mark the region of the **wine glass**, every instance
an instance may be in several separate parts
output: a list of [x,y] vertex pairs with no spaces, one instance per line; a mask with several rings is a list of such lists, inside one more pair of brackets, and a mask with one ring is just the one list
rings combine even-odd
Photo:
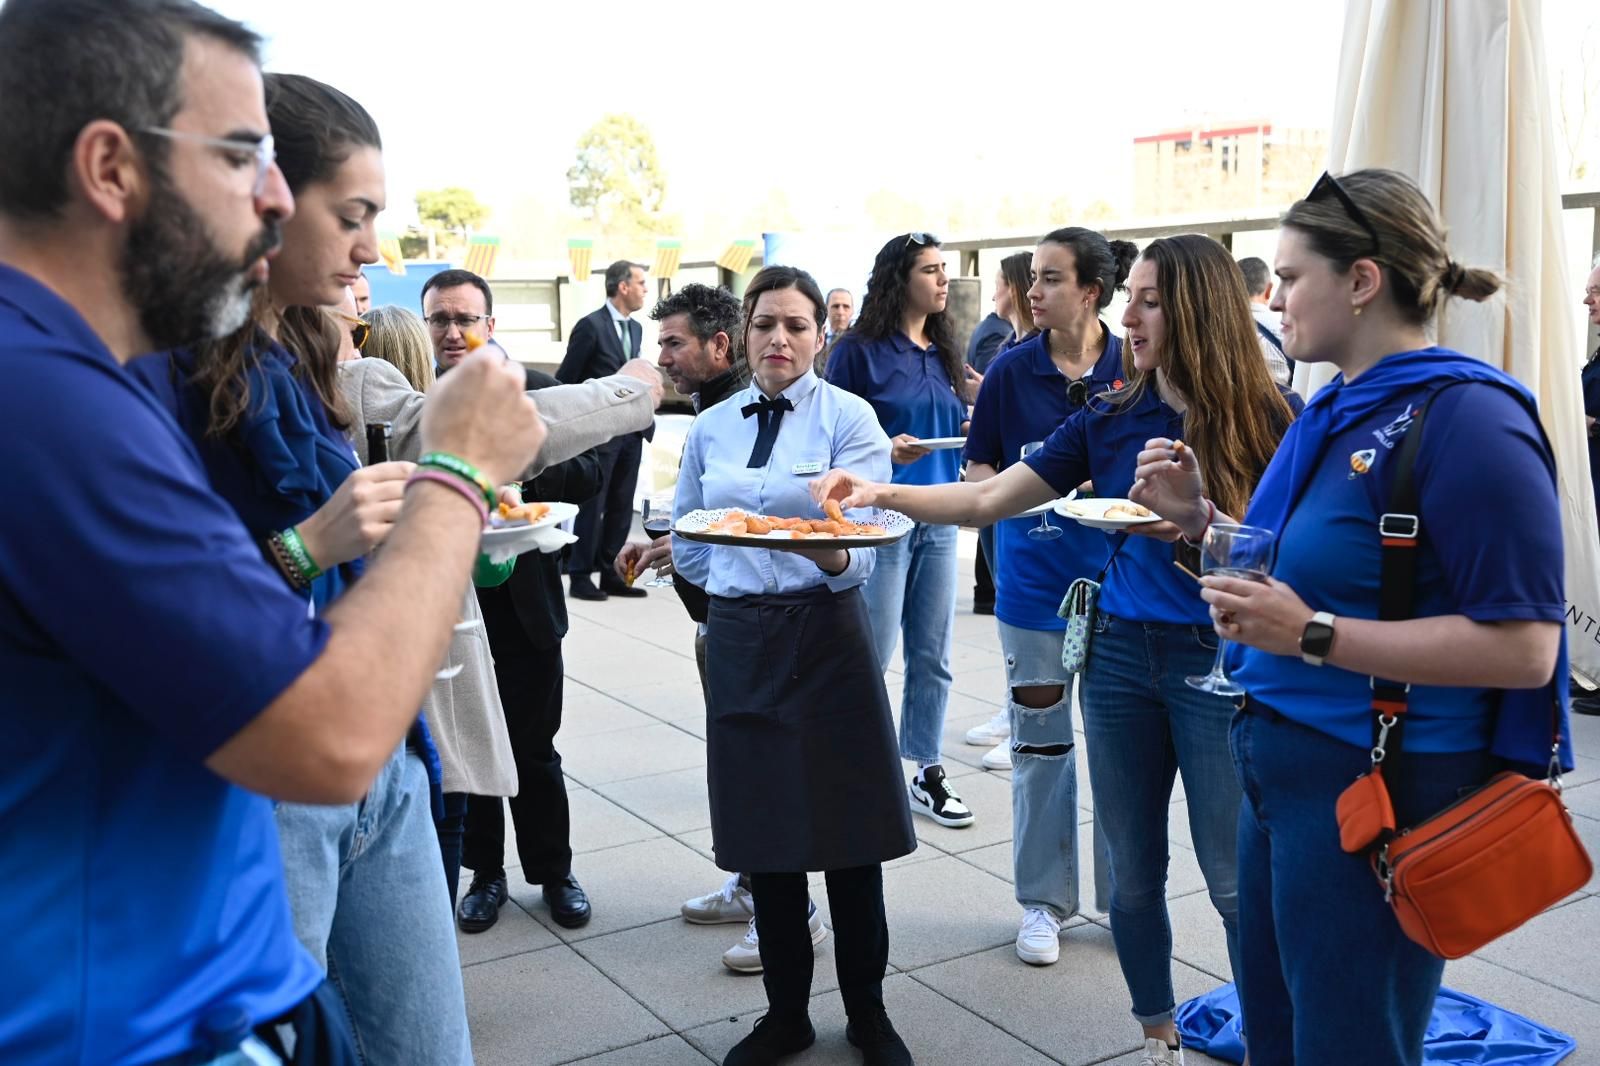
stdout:
[[[1263,528],[1236,524],[1214,523],[1207,529],[1202,546],[1203,573],[1261,582],[1267,581],[1276,532]],[[1186,677],[1186,683],[1193,688],[1218,695],[1234,697],[1245,695],[1245,689],[1227,675],[1224,664],[1227,641],[1220,638],[1217,655],[1211,672],[1207,675]]]
[[[1040,513],[1040,525],[1028,530],[1027,535],[1030,539],[1038,541],[1048,541],[1056,539],[1063,535],[1063,530],[1052,525],[1048,520],[1049,508]],[[1023,445],[1021,449],[1021,458],[1025,459],[1043,447],[1043,441],[1035,441]]]
[[[674,503],[674,494],[669,492],[649,495],[641,503],[642,526],[646,534],[654,541],[671,534],[672,514]],[[646,587],[671,587],[675,583],[665,563],[646,584]]]

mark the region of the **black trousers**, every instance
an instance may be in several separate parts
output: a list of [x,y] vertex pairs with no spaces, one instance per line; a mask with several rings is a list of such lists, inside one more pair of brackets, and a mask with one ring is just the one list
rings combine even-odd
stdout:
[[[519,794],[509,800],[523,878],[532,885],[564,880],[571,872],[570,815],[560,756],[552,743],[561,723],[564,668],[559,644],[549,649],[536,649],[518,627],[488,626],[487,631],[519,780]],[[482,875],[504,869],[504,806],[501,797],[469,797],[461,863]]]
[[[881,864],[825,872],[834,935],[836,970],[847,1015],[857,1017],[883,1009],[882,984],[888,961],[888,934],[884,904]],[[813,974],[813,947],[808,923],[809,893],[806,873],[757,873],[749,875],[769,1010],[776,1015],[803,1015],[807,1010]]]
[[602,485],[598,494],[581,505],[574,530],[579,539],[569,549],[566,572],[573,575],[586,575],[598,570],[604,577],[611,574],[611,565],[626,543],[633,521],[633,500],[642,454],[642,438],[637,434],[630,434],[601,447]]

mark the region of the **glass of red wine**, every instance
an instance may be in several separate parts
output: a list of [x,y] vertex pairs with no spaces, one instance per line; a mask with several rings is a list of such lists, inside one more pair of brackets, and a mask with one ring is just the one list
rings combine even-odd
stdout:
[[[641,506],[641,518],[644,531],[653,541],[669,535],[672,528],[672,515],[674,503],[674,493],[668,492],[654,494],[644,497]],[[646,583],[646,587],[669,587],[674,584],[669,563],[657,569],[655,576]]]
[[[1266,582],[1269,573],[1276,534],[1273,530],[1238,524],[1214,523],[1207,529],[1202,546],[1203,571],[1207,574],[1260,582]],[[1224,662],[1227,646],[1227,640],[1219,640],[1217,655],[1211,672],[1206,675],[1185,678],[1188,685],[1199,690],[1223,696],[1240,696],[1245,694],[1245,689],[1227,675]]]

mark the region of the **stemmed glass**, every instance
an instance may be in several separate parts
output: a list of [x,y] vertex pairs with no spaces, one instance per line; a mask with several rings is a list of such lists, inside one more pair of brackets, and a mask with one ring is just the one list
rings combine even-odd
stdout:
[[[653,541],[671,534],[674,494],[669,492],[649,495],[641,503],[642,528]],[[674,582],[667,566],[657,569],[651,580],[646,583],[646,587],[672,587]]]
[[[1269,529],[1237,524],[1213,523],[1206,532],[1202,547],[1203,573],[1261,582],[1267,580],[1276,533]],[[1217,655],[1211,672],[1207,675],[1186,677],[1186,683],[1195,689],[1219,695],[1233,697],[1245,695],[1245,689],[1226,675],[1224,662],[1228,641],[1220,638]]]
[[[1063,535],[1063,530],[1052,525],[1048,520],[1049,508],[1040,513],[1040,525],[1028,530],[1027,535],[1030,539],[1038,541],[1048,541],[1056,539]],[[1043,447],[1043,440],[1024,444],[1021,449],[1021,458],[1025,459]]]

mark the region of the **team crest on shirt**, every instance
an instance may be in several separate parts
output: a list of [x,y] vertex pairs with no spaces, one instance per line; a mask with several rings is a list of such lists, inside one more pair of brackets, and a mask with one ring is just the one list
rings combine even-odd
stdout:
[[1407,405],[1403,413],[1380,430],[1373,431],[1373,435],[1385,449],[1392,450],[1398,440],[1402,438],[1409,429],[1421,408],[1416,405]]
[[1370,471],[1375,460],[1377,454],[1375,449],[1366,449],[1352,453],[1349,460],[1351,469],[1348,479],[1353,479]]

